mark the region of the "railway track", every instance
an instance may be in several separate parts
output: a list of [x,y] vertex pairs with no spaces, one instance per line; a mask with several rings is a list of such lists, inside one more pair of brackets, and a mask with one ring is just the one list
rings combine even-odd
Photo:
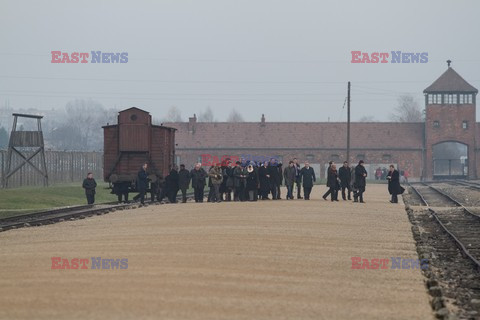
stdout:
[[[464,256],[471,260],[475,264],[478,271],[480,271],[480,217],[472,212],[456,200],[444,192],[428,184],[423,184],[419,186],[410,185],[412,189],[420,198],[440,226],[453,240]],[[441,212],[435,211],[432,207],[449,207]]]
[[[42,211],[23,215],[16,216],[0,219],[0,232],[25,227],[38,226],[60,222],[68,220],[82,219],[96,215],[101,215],[116,211],[136,208],[140,204],[135,202],[126,203],[111,202],[97,205],[81,205]],[[188,199],[193,197],[193,193],[188,193],[187,195]],[[181,195],[177,196],[177,200],[181,200]],[[161,204],[158,202],[154,202],[154,204]]]

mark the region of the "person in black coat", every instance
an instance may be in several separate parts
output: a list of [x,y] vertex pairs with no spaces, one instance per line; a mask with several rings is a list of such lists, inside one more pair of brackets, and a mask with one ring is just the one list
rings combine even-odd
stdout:
[[331,201],[338,201],[338,196],[339,182],[337,169],[335,164],[332,164],[329,169],[327,177],[327,181],[329,188],[329,192],[331,196]]
[[348,200],[351,200],[351,190],[350,186],[351,176],[351,170],[347,161],[344,161],[343,165],[338,171],[338,176],[340,180],[340,184],[342,195],[343,200],[346,200],[346,195],[345,191],[347,188],[348,192]]
[[[301,169],[297,159],[298,158],[294,158],[293,160],[295,172],[295,183],[297,186],[297,199],[302,199],[301,194],[301,188],[302,178],[300,174]],[[292,192],[293,194],[293,190],[292,188]]]
[[400,186],[400,177],[399,173],[396,169],[395,171],[394,165],[390,165],[390,169],[387,176],[388,184],[388,190],[391,195],[391,199],[390,202],[393,203],[398,203],[398,194],[402,194],[404,192],[404,188]]
[[182,196],[182,203],[186,203],[187,198],[186,195],[187,191],[189,187],[191,178],[190,176],[190,172],[186,169],[184,164],[180,164],[180,169],[178,173],[179,181],[179,189],[181,190]]
[[327,182],[326,186],[329,188],[325,194],[324,194],[322,198],[325,200],[327,200],[328,195],[330,195],[330,190],[331,190],[329,185],[328,178],[328,174],[330,171],[330,167],[331,169],[332,164],[334,164],[334,161],[329,161],[329,165],[327,169]]
[[304,197],[305,200],[310,200],[310,194],[313,187],[313,184],[316,180],[314,169],[310,166],[308,161],[306,161],[304,166],[300,171],[300,179],[303,181]]
[[225,191],[225,201],[231,201],[232,199],[232,192],[234,188],[234,169],[233,162],[229,161],[227,166],[224,170],[224,177],[226,190]]
[[95,200],[95,193],[96,193],[95,189],[97,185],[92,173],[90,171],[87,175],[87,178],[84,179],[83,182],[82,186],[85,190],[87,201],[88,204],[94,204]]
[[139,171],[137,175],[137,189],[139,193],[133,198],[135,202],[136,201],[140,198],[141,205],[142,204],[144,204],[145,196],[148,186],[148,175],[147,171],[148,165],[147,163],[144,163],[142,167]]
[[[366,186],[366,182],[367,172],[365,168],[364,167],[364,161],[362,160],[361,159],[355,169],[355,184],[356,188],[358,191],[357,193],[359,200],[360,203],[364,203],[363,198],[363,193],[365,192]],[[353,202],[359,202],[357,201],[353,200],[355,201]]]
[[246,195],[245,191],[246,185],[247,172],[245,168],[241,166],[243,162],[237,161],[236,166],[233,172],[234,178],[234,201],[246,201]]
[[168,176],[166,177],[167,195],[168,198],[170,203],[175,203],[177,202],[176,198],[179,190],[179,175],[177,170],[177,166],[173,166]]
[[122,202],[122,198],[124,199],[124,203],[128,203],[128,200],[129,188],[131,184],[131,182],[127,182],[123,181],[121,182],[113,183],[113,193],[117,195],[118,202],[120,203]]
[[250,201],[257,201],[258,197],[257,192],[258,192],[258,188],[259,180],[257,171],[253,166],[251,163],[247,168],[246,189],[249,202]]
[[261,199],[264,200],[269,200],[268,196],[270,188],[269,185],[268,163],[269,162],[264,162],[260,167],[258,171],[260,186]]
[[277,189],[278,191],[278,185],[280,178],[278,177],[280,173],[279,173],[277,164],[275,158],[272,158],[267,168],[268,175],[269,177],[270,191],[272,195],[272,200],[277,200],[278,198]]
[[201,163],[197,163],[190,173],[191,178],[192,186],[194,189],[194,194],[195,202],[203,202],[204,194],[204,188],[206,184],[206,180],[207,174],[205,170],[201,167]]

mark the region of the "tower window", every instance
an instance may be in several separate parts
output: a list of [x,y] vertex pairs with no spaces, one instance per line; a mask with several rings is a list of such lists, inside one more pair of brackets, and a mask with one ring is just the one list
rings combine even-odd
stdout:
[[[466,103],[470,103],[469,104],[473,103],[472,96],[472,94],[468,94],[466,98]],[[468,102],[467,100],[468,97]]]
[[440,126],[440,122],[438,121],[434,121],[433,124],[433,128],[439,128]]
[[433,104],[433,95],[432,94],[428,94],[428,104]]
[[452,102],[453,104],[457,104],[457,94],[455,94],[451,97],[453,98]]
[[464,129],[468,129],[468,121],[464,120],[462,123],[462,128]]
[[459,104],[464,104],[464,96],[465,95],[461,94],[459,96]]

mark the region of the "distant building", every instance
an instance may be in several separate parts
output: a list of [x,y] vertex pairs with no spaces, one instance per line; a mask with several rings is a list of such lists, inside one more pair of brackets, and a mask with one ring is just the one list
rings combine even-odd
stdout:
[[[372,123],[351,123],[351,143],[350,162],[354,164],[363,159],[366,163],[370,178],[374,178],[375,172],[378,168],[387,168],[390,163],[398,165],[399,170],[408,172],[409,177],[429,179],[436,178],[461,177],[476,178],[480,158],[479,139],[476,120],[476,95],[479,91],[469,84],[449,64],[448,69],[430,86],[424,90],[426,107],[426,122],[412,123],[378,122]],[[241,122],[237,123],[215,122],[211,123],[197,122],[195,115],[188,122],[164,124],[178,129],[176,136],[177,147],[176,152],[177,162],[190,166],[203,160],[220,161],[224,156],[252,158],[257,159],[275,157],[284,162],[296,157],[302,162],[308,160],[319,173],[321,177],[325,177],[326,166],[330,160],[340,163],[346,160],[346,123],[316,122],[267,122],[264,116],[257,122]]]

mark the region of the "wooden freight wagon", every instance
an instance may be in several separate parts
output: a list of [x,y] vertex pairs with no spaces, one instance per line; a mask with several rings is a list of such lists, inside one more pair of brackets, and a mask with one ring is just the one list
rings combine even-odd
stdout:
[[174,163],[175,153],[175,133],[176,129],[168,127],[156,125],[152,125],[152,118],[149,113],[136,107],[133,107],[119,112],[117,125],[108,125],[103,127],[104,131],[104,180],[112,184],[114,191],[117,185],[128,185],[129,191],[136,191],[136,184],[137,174],[144,163],[148,163],[149,180],[153,183],[166,176]]

